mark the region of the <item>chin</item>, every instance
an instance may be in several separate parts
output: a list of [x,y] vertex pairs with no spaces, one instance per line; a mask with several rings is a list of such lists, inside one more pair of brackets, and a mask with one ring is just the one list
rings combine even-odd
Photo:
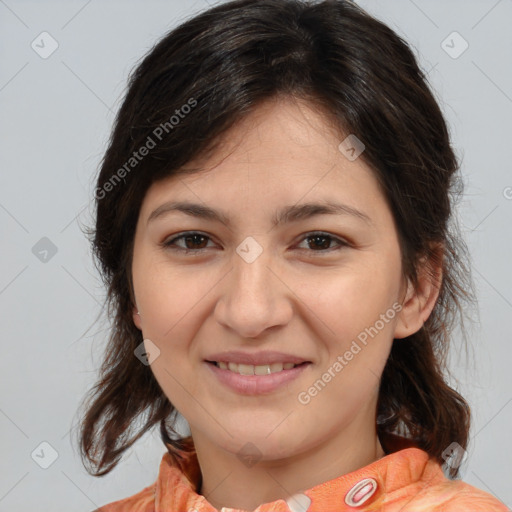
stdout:
[[[223,436],[223,441],[221,447],[225,450],[236,455],[241,458],[268,460],[277,460],[290,457],[304,450],[305,445],[302,441],[303,437],[310,439],[310,436],[304,436],[296,431],[292,432],[288,429],[283,429],[278,433],[274,427],[255,428],[254,424],[250,425],[238,424],[236,430],[227,429],[234,437]],[[215,439],[216,444],[221,444],[220,437]],[[280,425],[278,421],[272,425]]]

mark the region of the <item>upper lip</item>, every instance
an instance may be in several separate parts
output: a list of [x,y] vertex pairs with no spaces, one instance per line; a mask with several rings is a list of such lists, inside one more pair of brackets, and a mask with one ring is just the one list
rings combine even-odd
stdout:
[[267,365],[275,363],[287,363],[300,364],[306,362],[311,362],[306,359],[298,356],[275,351],[262,351],[255,353],[250,353],[239,351],[227,351],[210,355],[204,360],[211,362],[225,362],[229,363],[255,365],[253,366],[263,365]]

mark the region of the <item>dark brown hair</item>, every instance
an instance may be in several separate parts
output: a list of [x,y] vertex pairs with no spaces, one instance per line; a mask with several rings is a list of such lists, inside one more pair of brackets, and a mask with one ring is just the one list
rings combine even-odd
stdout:
[[[177,412],[160,388],[150,368],[133,355],[143,336],[132,321],[131,262],[135,228],[140,207],[149,185],[161,179],[189,171],[182,167],[196,157],[214,149],[224,132],[266,100],[280,96],[306,100],[328,114],[343,133],[355,134],[367,147],[361,157],[371,167],[384,192],[396,223],[401,249],[404,276],[416,285],[418,264],[425,257],[442,266],[443,278],[438,300],[428,320],[418,332],[402,340],[395,340],[382,376],[377,412],[379,436],[401,432],[442,463],[444,450],[454,441],[467,448],[471,412],[465,400],[446,383],[446,356],[451,332],[463,315],[463,301],[473,302],[465,246],[452,219],[453,204],[461,190],[457,159],[452,149],[446,122],[410,47],[391,30],[350,1],[236,0],[208,9],[177,27],[156,44],[133,71],[101,166],[96,189],[96,224],[91,236],[97,264],[108,291],[107,311],[112,323],[107,349],[96,386],[90,390],[78,438],[83,461],[91,463],[96,477],[111,472],[125,451],[158,422],[163,442],[174,457],[191,447],[190,439],[179,437],[174,429]],[[441,243],[444,253],[432,249]],[[449,474],[457,477],[456,467]]]

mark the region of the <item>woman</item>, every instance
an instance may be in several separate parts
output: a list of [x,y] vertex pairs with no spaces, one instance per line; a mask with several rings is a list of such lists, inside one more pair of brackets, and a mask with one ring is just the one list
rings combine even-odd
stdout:
[[[108,291],[114,323],[101,376],[91,395],[81,427],[80,449],[98,477],[113,469],[125,450],[158,422],[166,448],[157,482],[132,496],[100,508],[102,512],[251,510],[264,511],[390,510],[503,511],[507,508],[491,495],[457,480],[469,438],[470,410],[463,398],[443,380],[444,356],[464,300],[471,298],[464,246],[451,222],[452,202],[458,186],[457,163],[442,114],[410,49],[394,32],[349,1],[241,0],[211,8],[170,32],[148,54],[132,75],[101,169],[96,188],[97,213],[93,244]],[[178,412],[188,421],[190,436],[182,437],[173,429]],[[140,415],[146,419],[141,429],[133,427]]]

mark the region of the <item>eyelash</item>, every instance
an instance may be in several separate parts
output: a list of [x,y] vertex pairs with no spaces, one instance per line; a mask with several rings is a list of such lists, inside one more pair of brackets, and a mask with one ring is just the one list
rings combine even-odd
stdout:
[[[164,241],[161,245],[166,249],[181,252],[185,254],[193,253],[198,254],[206,250],[208,248],[194,249],[186,249],[175,245],[176,241],[197,235],[198,235],[209,240],[212,238],[200,232],[191,231],[189,232],[185,232],[169,240]],[[315,237],[322,237],[338,243],[339,247],[323,250],[316,250],[302,249],[311,253],[315,256],[319,253],[318,255],[320,255],[341,249],[342,248],[351,246],[348,242],[325,232],[312,232],[305,235],[300,241],[299,243]]]

